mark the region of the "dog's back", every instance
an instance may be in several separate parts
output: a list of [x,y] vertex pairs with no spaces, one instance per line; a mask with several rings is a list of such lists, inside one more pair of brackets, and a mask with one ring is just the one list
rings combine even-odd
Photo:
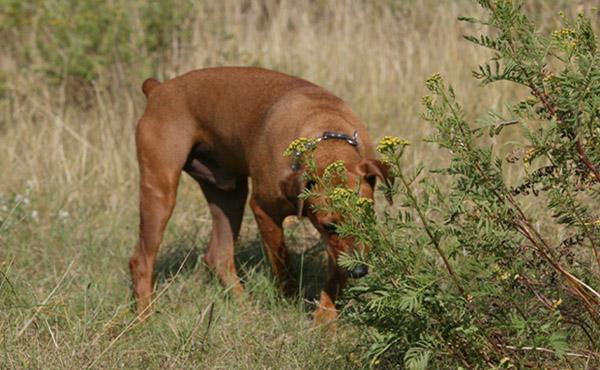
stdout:
[[220,67],[195,70],[162,83],[152,78],[143,83],[142,90],[149,99],[144,119],[156,118],[163,125],[177,125],[186,120],[193,123],[186,127],[194,126],[195,141],[208,149],[211,157],[219,158],[222,166],[243,169],[243,173],[250,174],[249,162],[255,157],[272,159],[275,166],[283,165],[284,159],[281,154],[296,137],[320,135],[325,129],[335,130],[352,134],[358,129],[360,139],[367,137],[366,130],[358,118],[342,100],[325,89],[305,80],[277,72],[254,67]]

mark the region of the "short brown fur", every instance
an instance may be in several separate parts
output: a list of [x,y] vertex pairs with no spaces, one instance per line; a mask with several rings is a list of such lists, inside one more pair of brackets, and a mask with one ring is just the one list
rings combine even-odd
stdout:
[[341,215],[313,213],[311,205],[320,200],[308,200],[299,210],[297,197],[303,186],[299,181],[302,170],[292,171],[293,159],[283,157],[283,153],[291,142],[301,137],[318,138],[327,130],[352,136],[358,130],[358,149],[342,140],[325,140],[318,143],[314,155],[319,171],[336,160],[345,160],[349,186],[356,187],[360,181],[360,195],[373,198],[372,179],[388,180],[387,168],[375,159],[373,148],[364,124],[342,100],[324,89],[307,81],[280,73],[257,68],[230,67],[197,70],[162,83],[154,79],[147,79],[141,88],[149,100],[136,129],[136,144],[140,173],[140,219],[139,242],[130,263],[138,312],[143,319],[147,316],[152,293],[152,275],[154,263],[164,230],[175,204],[177,188],[181,172],[185,171],[198,182],[207,200],[212,217],[213,228],[205,262],[236,296],[245,294],[234,265],[234,244],[239,232],[248,191],[248,177],[251,182],[250,206],[254,214],[276,278],[285,294],[292,295],[297,292],[296,276],[291,266],[283,236],[282,223],[285,217],[299,212],[308,217],[322,235],[329,257],[328,274],[316,313],[316,324],[334,320],[337,316],[335,301],[342,291],[347,279],[346,271],[336,264],[339,253],[368,248],[355,246],[352,239],[340,237],[324,229],[323,225],[341,220]]

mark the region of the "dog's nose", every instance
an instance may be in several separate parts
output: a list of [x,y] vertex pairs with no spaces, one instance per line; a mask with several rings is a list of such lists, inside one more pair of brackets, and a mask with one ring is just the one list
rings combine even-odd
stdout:
[[351,270],[347,271],[348,276],[355,279],[363,277],[368,274],[368,266],[364,265],[359,265],[359,266]]

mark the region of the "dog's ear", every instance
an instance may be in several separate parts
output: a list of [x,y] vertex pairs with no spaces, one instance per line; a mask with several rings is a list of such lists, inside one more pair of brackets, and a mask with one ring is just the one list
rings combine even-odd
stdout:
[[293,204],[295,204],[297,209],[297,217],[299,218],[303,215],[304,201],[305,200],[298,197],[301,193],[309,184],[308,180],[303,180],[302,177],[304,170],[297,170],[288,175],[283,179],[281,180],[279,184],[282,191],[287,200]]
[[[390,176],[389,170],[389,166],[385,164],[378,160],[367,159],[358,164],[359,174],[365,178],[374,189],[375,187],[376,178],[379,178],[381,181],[389,186],[393,185],[394,182],[394,178]],[[389,204],[392,204],[392,200],[391,195],[386,192],[385,197]]]

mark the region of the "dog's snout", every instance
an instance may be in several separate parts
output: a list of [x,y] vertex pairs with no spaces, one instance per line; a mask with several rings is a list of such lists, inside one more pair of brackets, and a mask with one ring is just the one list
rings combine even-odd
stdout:
[[355,279],[363,277],[368,274],[368,266],[364,265],[360,265],[355,268],[347,271],[348,276]]

